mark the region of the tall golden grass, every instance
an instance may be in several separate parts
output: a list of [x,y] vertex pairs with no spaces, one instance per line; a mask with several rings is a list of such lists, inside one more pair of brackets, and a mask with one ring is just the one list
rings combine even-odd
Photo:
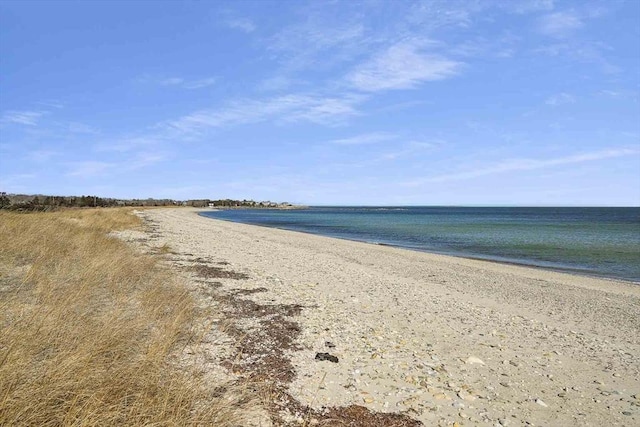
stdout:
[[98,209],[26,214],[0,212],[0,425],[78,426],[137,425],[243,425],[242,405],[249,404],[246,396],[232,392],[221,393],[204,384],[197,368],[187,369],[172,361],[189,339],[199,318],[192,298],[176,280],[151,257],[137,253],[119,239],[107,236],[110,231],[139,227],[139,220],[126,209]]

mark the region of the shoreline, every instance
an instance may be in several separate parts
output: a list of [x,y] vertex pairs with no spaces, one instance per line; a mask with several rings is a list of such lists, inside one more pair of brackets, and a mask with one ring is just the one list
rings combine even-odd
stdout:
[[[198,209],[152,209],[139,213],[154,224],[158,245],[168,244],[180,256],[201,257],[248,276],[244,281],[220,280],[222,291],[241,292],[251,301],[268,306],[300,306],[300,313],[290,318],[300,327],[295,348],[282,350],[296,373],[286,390],[296,401],[315,409],[361,405],[375,412],[404,414],[427,425],[581,425],[623,425],[639,422],[640,410],[640,287],[628,282],[562,273],[538,268],[448,256],[197,216]],[[326,352],[340,359],[338,363],[315,360],[314,355]],[[256,323],[248,319],[239,325],[251,337]]]
[[636,285],[640,285],[640,280],[633,279],[615,276],[609,276],[604,273],[591,272],[582,269],[566,267],[567,268],[539,265],[532,263],[505,260],[497,258],[493,259],[488,256],[457,254],[449,252],[426,249],[415,248],[387,243],[366,241],[366,240],[351,239],[346,237],[334,236],[280,227],[274,227],[266,225],[248,223],[221,218],[210,217],[205,215],[200,215],[203,213],[222,210],[220,209],[199,209],[195,212],[204,218],[233,223],[280,230],[309,235],[318,236],[366,244],[393,248],[415,252],[446,256],[456,258],[480,261],[522,267],[537,269],[585,277],[594,278]]

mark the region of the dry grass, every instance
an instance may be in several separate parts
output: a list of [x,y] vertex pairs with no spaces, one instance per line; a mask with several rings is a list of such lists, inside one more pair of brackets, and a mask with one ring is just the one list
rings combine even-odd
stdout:
[[211,425],[222,426],[245,425],[242,419],[242,406],[253,405],[244,395],[203,386],[198,369],[179,369],[170,361],[192,337],[198,314],[188,293],[150,257],[136,253],[120,241],[107,235],[110,231],[140,226],[138,219],[125,209],[99,209],[25,214],[0,212],[0,425],[80,426],[89,425]]

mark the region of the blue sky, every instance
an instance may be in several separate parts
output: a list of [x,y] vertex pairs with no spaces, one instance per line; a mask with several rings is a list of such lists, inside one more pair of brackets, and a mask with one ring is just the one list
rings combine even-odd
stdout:
[[231,198],[283,201],[310,204],[467,205],[640,205],[640,1],[566,1],[540,0],[508,1],[213,1],[209,2],[147,1],[4,1],[0,2],[0,191],[65,195],[95,194],[110,197]]

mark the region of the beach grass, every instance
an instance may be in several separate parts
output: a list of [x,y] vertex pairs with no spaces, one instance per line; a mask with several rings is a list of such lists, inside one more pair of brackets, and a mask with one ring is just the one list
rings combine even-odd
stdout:
[[205,322],[190,295],[171,273],[150,256],[139,253],[108,233],[113,231],[141,227],[140,220],[127,209],[89,209],[42,213],[20,213],[0,212],[0,425],[80,426],[85,425],[211,425],[222,426],[243,425],[243,406],[251,405],[251,397],[241,390],[206,383],[195,364],[191,369],[180,355],[182,349],[197,335],[194,331]]

